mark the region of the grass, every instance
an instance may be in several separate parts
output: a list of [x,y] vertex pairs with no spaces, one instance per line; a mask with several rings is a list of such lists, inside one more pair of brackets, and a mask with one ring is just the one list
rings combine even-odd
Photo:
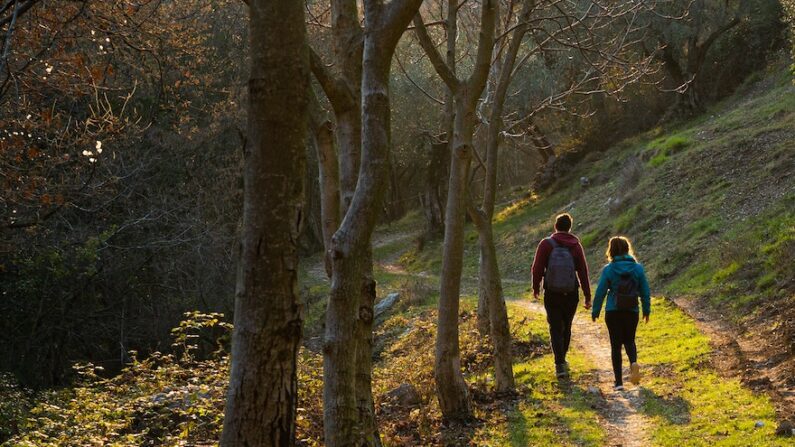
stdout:
[[[514,372],[522,398],[502,412],[498,423],[485,426],[477,433],[473,441],[476,445],[503,446],[559,446],[563,445],[588,446],[605,446],[606,432],[595,409],[600,398],[586,391],[590,375],[582,373],[593,369],[586,358],[576,351],[568,355],[572,370],[571,381],[560,382],[554,378],[553,360],[551,354],[529,358],[515,359]],[[515,305],[509,305],[509,313],[514,321],[522,321],[518,336],[539,337],[547,344],[549,340],[548,331],[544,317]]]
[[636,205],[622,213],[615,221],[613,228],[615,232],[620,233],[625,232],[631,228],[636,222],[641,212],[641,205]]
[[677,309],[667,300],[660,298],[652,298],[652,315],[648,324],[643,323],[639,325],[637,338],[641,361],[645,365],[657,366],[662,365],[672,366],[679,369],[701,364],[705,361],[706,357],[711,351],[708,337],[701,333],[690,318]]
[[677,153],[691,144],[691,140],[689,136],[680,134],[673,135],[659,138],[649,143],[647,150],[653,154],[649,160],[648,165],[653,168],[661,165],[668,161],[672,155]]
[[781,445],[774,435],[775,425],[775,411],[768,398],[754,394],[736,379],[723,377],[711,368],[707,360],[711,351],[708,338],[700,332],[693,321],[669,303],[661,299],[654,299],[651,322],[647,325],[641,324],[638,333],[639,361],[653,372],[643,384],[642,395],[644,399],[642,410],[645,415],[652,419],[654,425],[653,440],[659,446],[706,446],[710,445],[729,446],[774,446]]
[[774,299],[781,299],[791,292],[786,287],[786,278],[795,277],[794,257],[795,245],[795,193],[785,196],[750,221],[725,229],[717,218],[706,218],[688,227],[688,233],[696,237],[717,236],[717,242],[699,253],[699,260],[684,270],[667,288],[670,293],[683,294],[705,294],[712,291],[712,299],[717,306],[730,301],[735,314],[739,315],[758,302]]

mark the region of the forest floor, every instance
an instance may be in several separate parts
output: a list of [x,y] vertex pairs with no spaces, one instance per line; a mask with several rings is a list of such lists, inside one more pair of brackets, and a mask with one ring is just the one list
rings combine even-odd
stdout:
[[[718,332],[705,334],[694,320],[665,298],[655,298],[652,322],[639,328],[638,342],[644,377],[639,387],[626,382],[627,390],[613,392],[609,342],[603,321],[591,322],[588,312],[580,309],[575,319],[570,357],[573,369],[571,380],[555,380],[545,321],[545,312],[541,302],[530,298],[529,282],[507,277],[504,282],[515,337],[546,345],[529,351],[513,348],[517,354],[515,372],[519,385],[517,394],[498,405],[490,398],[484,398],[483,370],[466,375],[474,390],[473,399],[478,421],[472,426],[437,427],[437,435],[412,433],[412,426],[394,428],[389,419],[404,416],[388,410],[382,413],[388,445],[424,445],[428,443],[444,445],[535,446],[556,445],[609,446],[690,445],[795,445],[790,440],[774,435],[777,423],[772,397],[743,385],[740,376],[720,371],[721,364],[709,360],[719,356]],[[400,257],[382,250],[384,257],[377,262],[382,287],[417,288],[415,281],[421,282],[424,288],[438,286],[438,275],[429,271],[411,272],[395,261]],[[471,311],[474,304],[475,277],[464,278],[462,323],[465,333],[474,330],[468,325],[475,316]],[[424,390],[423,403],[426,418],[434,418],[433,390],[426,383],[417,387]],[[468,345],[469,334],[462,337],[462,348],[466,372]],[[392,235],[389,240],[414,240],[413,232],[399,237]],[[388,401],[379,400],[379,408],[389,408]],[[388,356],[382,362],[395,361]]]

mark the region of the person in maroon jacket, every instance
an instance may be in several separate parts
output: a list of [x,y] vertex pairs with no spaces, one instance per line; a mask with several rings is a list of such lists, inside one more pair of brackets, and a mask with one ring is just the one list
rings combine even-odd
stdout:
[[554,226],[555,232],[548,238],[543,239],[538,245],[532,267],[532,282],[534,298],[538,299],[542,280],[548,272],[550,256],[555,247],[563,247],[569,250],[579,282],[575,278],[572,271],[573,290],[567,291],[552,291],[545,279],[544,305],[547,315],[552,347],[555,359],[556,375],[562,377],[568,376],[568,364],[565,359],[570,344],[572,323],[579,301],[579,288],[581,288],[585,299],[584,306],[588,310],[591,306],[591,295],[588,268],[583,248],[578,238],[570,232],[573,221],[572,216],[565,212],[556,217]]

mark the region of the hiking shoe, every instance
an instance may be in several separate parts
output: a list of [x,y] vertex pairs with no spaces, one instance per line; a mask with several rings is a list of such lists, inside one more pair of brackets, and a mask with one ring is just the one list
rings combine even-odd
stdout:
[[557,363],[555,364],[556,376],[558,378],[563,378],[568,376],[568,369],[566,364],[564,363]]
[[638,385],[640,381],[641,377],[639,366],[637,362],[630,364],[630,374],[629,378],[630,382],[636,385]]
[[622,384],[618,384],[613,387],[614,391],[622,391],[624,390],[624,386]]

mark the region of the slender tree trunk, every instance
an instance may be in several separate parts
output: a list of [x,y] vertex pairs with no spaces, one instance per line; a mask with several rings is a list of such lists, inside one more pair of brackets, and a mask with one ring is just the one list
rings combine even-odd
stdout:
[[482,211],[470,209],[470,214],[478,229],[480,252],[481,250],[479,279],[483,300],[488,307],[490,316],[489,333],[493,346],[493,352],[495,375],[495,391],[499,393],[512,392],[515,387],[512,365],[511,338],[506,306],[501,283],[501,278],[493,235],[493,228],[491,220]]
[[503,110],[508,87],[511,81],[515,62],[524,36],[528,29],[528,21],[536,1],[526,1],[519,16],[519,23],[514,31],[509,45],[503,59],[499,61],[493,73],[496,77],[494,90],[491,100],[491,107],[489,121],[486,132],[486,174],[484,183],[483,200],[481,210],[469,210],[478,231],[480,252],[479,289],[479,306],[488,307],[488,328],[494,348],[495,380],[495,388],[497,392],[508,392],[513,390],[515,386],[513,374],[510,331],[493,234],[493,220],[497,188],[497,175],[499,156],[499,135],[503,127]]
[[484,253],[481,245],[479,264],[478,292],[477,313],[477,330],[481,336],[485,336],[489,334],[491,329],[490,320],[488,298],[490,296],[489,285],[489,279],[487,275],[483,270],[487,261],[484,257]]
[[297,287],[297,243],[302,217],[306,132],[309,80],[309,67],[304,20],[304,5],[290,0],[271,1],[249,0],[251,64],[249,84],[248,143],[245,153],[244,181],[244,213],[237,284],[230,379],[221,446],[294,446],[297,393],[296,362],[302,331],[301,305]]
[[484,289],[491,319],[490,324],[490,335],[493,346],[495,375],[495,389],[498,393],[511,392],[515,386],[512,365],[511,340],[507,311],[501,284],[501,279],[493,236],[492,224],[490,220],[482,219],[482,227],[478,227],[481,252],[481,280],[484,284]]
[[435,141],[432,139],[430,147],[431,152],[430,156],[430,160],[426,174],[426,180],[423,204],[426,218],[426,227],[425,232],[428,239],[432,238],[443,234],[443,223],[444,219],[442,210],[443,204],[441,197],[443,180],[448,176],[441,174],[446,172],[446,168],[449,163],[447,155],[448,151],[448,143]]
[[[355,189],[360,167],[361,149],[361,122],[360,111],[358,107],[354,110],[347,111],[337,116],[337,125],[336,130],[338,147],[340,152],[339,163],[341,200],[343,212],[349,208]],[[360,88],[358,85],[350,87]]]
[[464,220],[466,189],[472,154],[471,138],[467,141],[466,137],[468,128],[463,121],[467,119],[467,112],[460,107],[456,116],[456,132],[451,163],[446,212],[442,265],[435,358],[435,378],[441,410],[446,420],[463,420],[471,417],[467,388],[461,371],[458,326],[460,287],[463,261],[464,235]]
[[496,94],[502,93],[502,99],[496,97],[487,131],[486,174],[483,203],[481,210],[472,210],[470,214],[478,232],[480,255],[479,282],[480,290],[479,302],[483,302],[489,308],[489,332],[493,346],[495,377],[495,390],[500,393],[513,391],[515,385],[513,375],[510,331],[493,234],[493,227],[492,223],[497,186],[496,182],[499,154],[499,133],[502,127],[502,106],[505,90],[498,88]]
[[317,146],[314,138],[309,138],[310,142],[306,145],[305,151],[306,155],[305,181],[304,222],[304,229],[301,233],[299,241],[299,256],[316,252],[324,248],[322,225],[323,227],[321,205],[322,199],[319,181],[319,176],[317,154]]
[[331,259],[330,255],[331,239],[340,222],[340,186],[338,162],[331,121],[325,118],[316,97],[311,92],[311,110],[310,121],[314,142],[317,152],[317,156],[321,202],[321,224],[324,249],[324,263],[327,275],[331,278]]
[[[390,131],[389,79],[391,59],[400,36],[419,7],[421,0],[393,0],[385,5],[376,0],[364,0],[365,28],[361,70],[361,163],[355,190],[342,223],[332,239],[332,285],[327,313],[324,349],[324,421],[325,443],[328,447],[368,446],[380,444],[373,416],[371,428],[359,418],[359,409],[366,413],[372,398],[369,382],[370,367],[355,364],[360,355],[371,355],[369,342],[358,339],[364,332],[371,331],[372,309],[369,317],[360,318],[363,309],[371,308],[372,293],[370,240],[388,180],[387,171]],[[363,287],[368,291],[366,300],[361,298]],[[357,388],[357,377],[363,380]]]
[[[420,16],[415,17],[417,37],[433,66],[453,94],[455,113],[451,160],[445,219],[445,229],[436,344],[435,375],[438,397],[443,415],[446,420],[458,420],[471,418],[466,386],[460,367],[460,352],[458,336],[458,316],[463,259],[464,229],[468,181],[473,149],[472,145],[475,119],[475,108],[487,81],[495,37],[495,23],[499,8],[499,1],[487,0],[481,4],[481,27],[475,63],[472,73],[466,81],[459,80],[450,66],[451,52],[456,53],[448,40],[448,62],[441,57],[430,38]],[[458,3],[450,0],[449,5],[448,28],[452,28]]]

